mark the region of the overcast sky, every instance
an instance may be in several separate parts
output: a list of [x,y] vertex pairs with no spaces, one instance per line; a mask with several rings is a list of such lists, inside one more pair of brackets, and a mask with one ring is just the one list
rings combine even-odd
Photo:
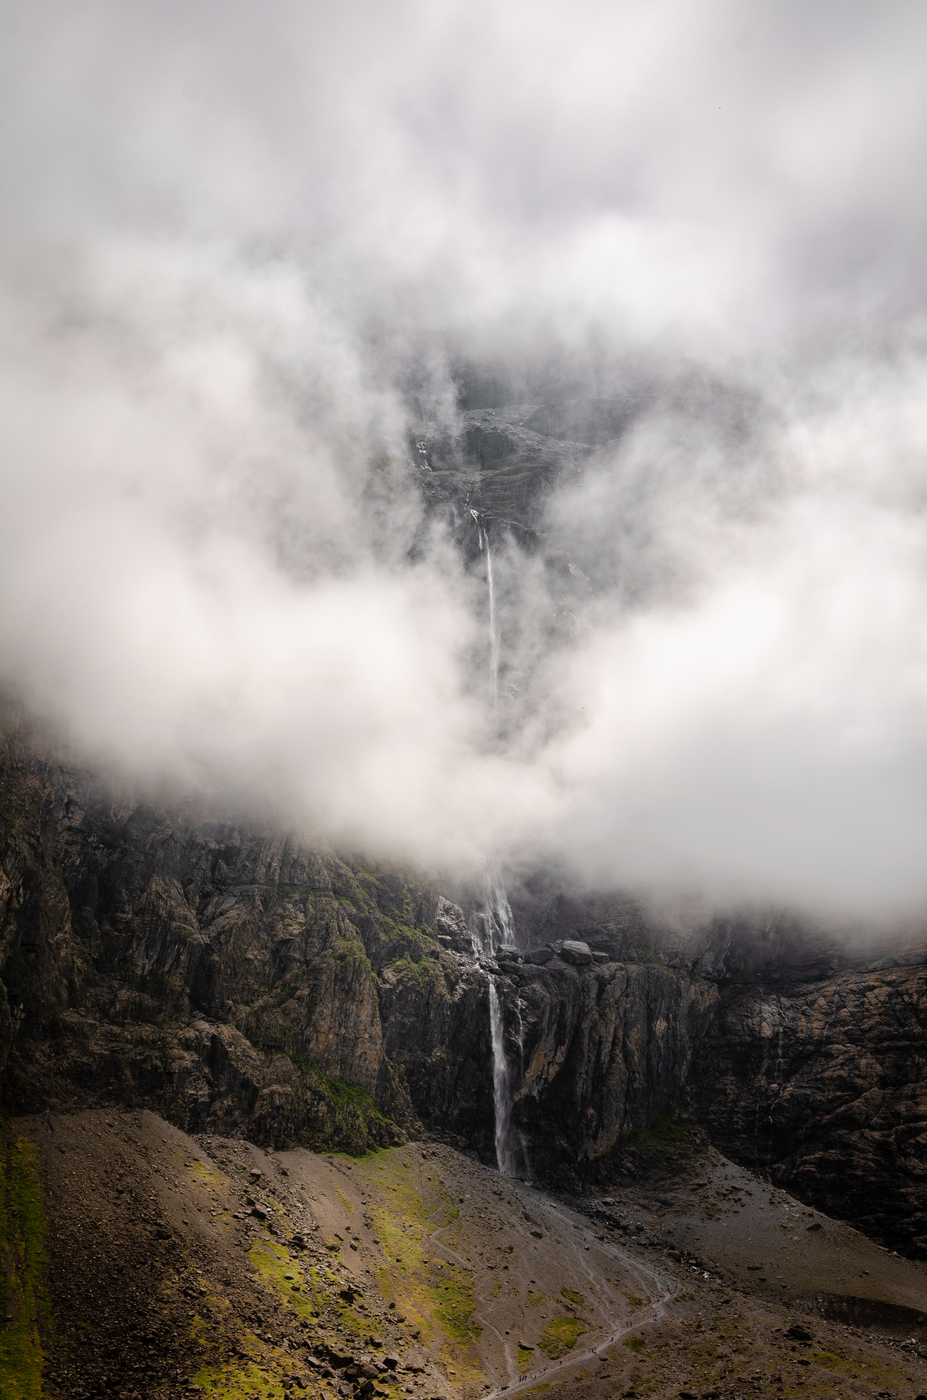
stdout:
[[[0,166],[3,188],[0,342],[0,675],[89,762],[112,764],[136,781],[272,802],[288,819],[380,852],[472,872],[492,847],[513,860],[556,858],[592,884],[786,902],[876,917],[927,909],[927,352],[927,8],[921,3],[753,3],[273,3],[4,3],[0,4]],[[564,382],[614,394],[633,383],[702,385],[683,412],[665,392],[627,435],[551,498],[545,527],[592,580],[570,641],[549,641],[550,580],[511,547],[498,546],[503,642],[531,672],[531,694],[503,745],[485,683],[485,580],[424,517],[406,452],[411,410],[452,431],[458,422],[452,369],[461,359],[511,371],[556,364]]]

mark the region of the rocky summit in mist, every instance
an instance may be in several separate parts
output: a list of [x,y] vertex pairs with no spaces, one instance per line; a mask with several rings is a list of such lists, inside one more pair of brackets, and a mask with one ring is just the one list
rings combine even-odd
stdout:
[[0,1115],[0,1400],[409,1400],[490,1400],[549,1392],[559,1400],[923,1400],[927,1392],[927,293],[925,168],[927,13],[919,3],[504,3],[174,4],[0,0]]

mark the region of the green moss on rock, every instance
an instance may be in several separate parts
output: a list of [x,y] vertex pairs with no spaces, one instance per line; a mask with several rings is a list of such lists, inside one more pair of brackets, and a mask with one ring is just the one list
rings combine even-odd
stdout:
[[47,1290],[46,1224],[35,1143],[23,1135],[4,1133],[0,1141],[0,1400],[42,1400],[43,1342],[50,1330],[50,1309]]

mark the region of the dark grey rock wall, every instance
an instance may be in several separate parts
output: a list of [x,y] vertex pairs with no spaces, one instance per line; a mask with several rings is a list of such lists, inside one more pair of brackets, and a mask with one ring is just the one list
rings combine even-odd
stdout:
[[416,875],[319,850],[267,826],[197,811],[156,809],[124,797],[12,740],[0,761],[0,1107],[14,1113],[115,1103],[152,1106],[185,1129],[361,1150],[425,1129],[493,1158],[493,1112],[488,1000],[491,975],[502,1006],[513,1099],[513,1130],[535,1172],[605,1163],[630,1131],[650,1127],[673,1101],[684,1101],[725,1152],[905,1251],[927,1257],[927,972],[923,947],[881,957],[853,952],[826,933],[783,918],[716,922],[684,940],[658,928],[632,900],[571,899],[560,892],[523,894],[515,911],[524,947],[579,939],[593,949],[593,962],[505,960],[503,971],[487,969],[473,951],[465,912]]

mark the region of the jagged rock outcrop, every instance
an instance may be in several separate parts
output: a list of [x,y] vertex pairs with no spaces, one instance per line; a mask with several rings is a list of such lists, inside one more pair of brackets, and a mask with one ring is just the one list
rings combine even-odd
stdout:
[[522,1027],[522,1045],[509,1048],[522,1062],[512,1121],[529,1135],[536,1163],[591,1159],[609,1152],[625,1132],[650,1124],[684,1088],[697,1047],[707,1027],[718,997],[714,986],[662,965],[616,963],[573,965],[557,957],[541,966],[525,964],[516,975],[519,1006],[510,1012],[508,1024]]
[[[606,967],[571,969],[554,959],[543,968],[524,963],[516,975],[531,988],[523,993],[525,1079],[514,1114],[548,1161],[572,1155],[578,1161],[606,1155],[629,1129],[653,1122],[664,1105],[678,1095],[725,1153],[822,1208],[910,1255],[927,1258],[927,948],[920,942],[892,951],[871,941],[852,941],[788,915],[720,920],[682,939],[649,923],[644,910],[628,901],[575,897],[544,887],[515,903],[519,923],[533,943],[547,934],[551,950],[570,933],[611,958]],[[539,975],[554,969],[556,986]]]
[[769,1170],[773,1180],[830,1213],[850,1220],[886,1244],[927,1258],[927,970],[923,948],[802,982],[768,982],[763,986],[730,983],[721,993],[718,1010],[702,1046],[693,1081],[693,1100],[718,1146],[747,1165]]
[[[357,1150],[421,1125],[494,1155],[488,971],[480,965],[463,910],[406,871],[370,867],[310,848],[280,832],[187,809],[171,812],[121,799],[86,776],[43,760],[13,742],[5,755],[2,798],[6,820],[0,924],[0,971],[11,1005],[3,1106],[17,1112],[114,1102],[155,1107],[186,1130],[245,1134],[259,1141],[331,1143]],[[604,1153],[629,1128],[644,1125],[680,1092],[715,989],[660,965],[624,965],[584,951],[572,967],[550,949],[547,965],[513,964],[514,976],[497,978],[508,1030],[517,1127],[544,1144],[537,1161]]]
[[[0,1051],[4,1051],[3,1104],[13,1112],[114,1101],[154,1106],[188,1131],[243,1132],[260,1141],[325,1142],[353,1148],[393,1140],[401,1128],[448,1118],[448,1105],[461,1098],[460,1127],[491,1138],[492,1097],[478,1091],[487,1079],[481,1021],[459,1003],[485,998],[485,979],[435,941],[463,923],[463,915],[406,872],[365,867],[310,848],[279,832],[186,811],[168,812],[118,799],[82,774],[40,760],[12,744],[1,772],[4,837],[0,868],[0,973],[7,998],[0,1002]],[[385,1036],[381,1004],[405,1029]]]
[[[152,1107],[186,1130],[246,1136],[263,1143],[329,1145],[356,1151],[426,1128],[493,1158],[494,1120],[489,1005],[490,977],[502,1009],[512,1094],[512,1124],[537,1172],[605,1162],[631,1130],[648,1128],[674,1100],[686,1102],[723,1151],[908,1253],[927,1256],[927,956],[920,946],[880,958],[791,919],[720,920],[683,939],[657,925],[630,899],[577,899],[552,890],[521,891],[514,915],[527,957],[510,955],[493,969],[476,954],[465,912],[414,873],[335,856],[256,823],[139,804],[10,740],[0,764],[0,1068],[5,1112],[115,1104]],[[570,941],[589,947],[573,965],[560,955]]]

